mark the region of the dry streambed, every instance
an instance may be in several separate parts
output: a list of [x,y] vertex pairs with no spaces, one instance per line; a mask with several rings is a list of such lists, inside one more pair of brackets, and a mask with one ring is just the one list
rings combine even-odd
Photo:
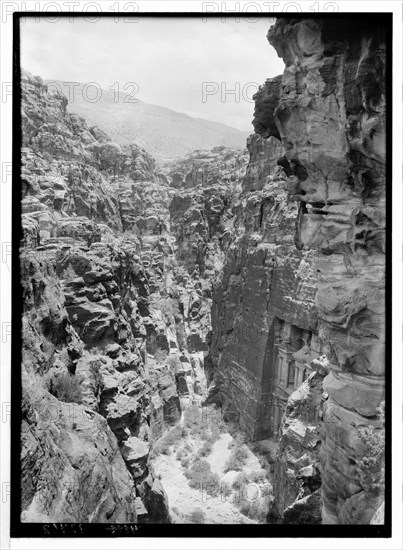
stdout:
[[243,436],[237,432],[233,426],[223,421],[220,412],[212,407],[201,407],[197,405],[190,405],[185,411],[179,425],[174,427],[155,443],[152,453],[152,461],[156,475],[160,478],[168,497],[173,523],[215,523],[220,524],[265,523],[272,499],[272,487],[270,481],[270,470],[273,457],[269,451],[256,452],[256,446],[248,447]]

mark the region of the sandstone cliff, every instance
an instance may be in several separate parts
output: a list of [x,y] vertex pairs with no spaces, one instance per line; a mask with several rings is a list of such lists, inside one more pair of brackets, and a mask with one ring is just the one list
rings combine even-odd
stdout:
[[382,483],[383,432],[381,403],[384,395],[385,255],[385,35],[375,20],[279,19],[269,32],[268,38],[286,64],[283,76],[267,80],[255,95],[255,135],[249,139],[250,160],[240,196],[242,203],[233,222],[233,236],[228,245],[222,278],[215,290],[212,310],[213,338],[211,350],[219,399],[225,408],[233,407],[241,425],[252,439],[281,436],[274,477],[277,511],[284,523],[368,523],[380,503]]
[[[276,382],[277,345],[288,338],[281,333],[287,326],[291,331],[292,346],[285,353],[296,352],[303,344],[303,338],[309,339],[316,326],[316,313],[314,305],[316,275],[310,267],[310,254],[300,252],[295,248],[293,236],[297,215],[297,205],[287,201],[288,175],[277,162],[284,154],[281,143],[274,137],[266,139],[254,134],[248,141],[250,157],[241,191],[234,205],[235,216],[229,223],[224,267],[220,280],[216,281],[212,312],[212,333],[211,358],[216,367],[215,384],[219,387],[220,399],[227,414],[235,416],[246,433],[254,440],[273,436],[279,425],[279,419],[275,420],[276,408],[273,398]],[[287,390],[289,384],[287,379],[283,393],[288,397]]]
[[[244,162],[244,153],[224,148],[192,155],[161,172],[150,155],[134,144],[118,146],[99,127],[88,127],[84,119],[67,111],[67,98],[51,89],[38,77],[22,73],[22,205],[21,282],[24,301],[23,340],[22,520],[30,522],[170,522],[168,503],[161,483],[154,477],[150,452],[156,440],[181,417],[182,398],[202,397],[207,392],[202,359],[210,329],[211,278],[221,265],[220,225],[236,183],[233,176]],[[178,186],[178,173],[183,179]]]
[[384,342],[385,316],[385,154],[385,68],[386,58],[384,30],[375,19],[348,20],[279,20],[269,31],[268,38],[286,64],[280,97],[273,118],[286,149],[286,157],[299,182],[290,189],[290,199],[298,201],[299,207],[296,240],[300,249],[317,251],[316,270],[318,274],[316,303],[319,318],[320,336],[327,347],[332,372],[324,379],[323,387],[328,397],[323,409],[323,423],[321,427],[322,517],[324,523],[368,523],[379,504],[376,484],[382,474],[379,463],[372,489],[368,488],[369,469],[365,464],[368,457],[368,432],[381,427],[376,411],[383,399],[385,367]]
[[22,520],[40,522],[170,522],[165,491],[155,476],[150,454],[157,439],[180,419],[185,404],[206,399],[221,404],[225,419],[237,421],[250,440],[276,439],[279,445],[273,477],[275,504],[267,521],[285,523],[380,523],[382,519],[383,401],[384,397],[385,157],[385,38],[377,25],[367,21],[318,19],[279,19],[267,36],[286,64],[284,75],[266,81],[257,92],[253,135],[247,140],[248,160],[245,151],[221,147],[197,151],[160,168],[149,154],[135,144],[114,144],[104,131],[67,110],[67,99],[25,72],[22,81],[22,199],[21,288],[23,295]]
[[[124,201],[113,189],[117,178],[127,185],[140,180],[156,180],[153,158],[134,145],[122,148],[110,142],[102,132],[89,129],[81,117],[66,113],[67,100],[64,96],[50,92],[40,79],[23,73],[22,84],[23,149],[22,154],[22,205],[24,236],[20,256],[24,305],[23,327],[24,419],[22,469],[23,521],[90,521],[135,522],[142,487],[149,477],[147,462],[150,445],[160,426],[174,422],[181,415],[174,375],[153,359],[147,360],[149,354],[155,354],[154,338],[161,330],[153,316],[147,267],[140,257],[141,245],[137,231],[120,238],[126,220],[123,213]],[[150,480],[148,498],[152,498],[154,481]],[[165,520],[169,517],[165,506],[160,509]]]

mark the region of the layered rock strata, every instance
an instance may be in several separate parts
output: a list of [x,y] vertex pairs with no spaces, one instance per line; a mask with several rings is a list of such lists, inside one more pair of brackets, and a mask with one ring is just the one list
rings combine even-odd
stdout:
[[321,477],[319,459],[319,454],[321,449],[320,428],[322,417],[322,406],[324,401],[323,386],[323,378],[329,373],[329,365],[324,356],[320,356],[311,362],[313,370],[308,377],[289,398],[284,412],[281,429],[281,435],[275,465],[275,473],[273,486],[274,492],[274,504],[268,518],[269,523],[273,522],[299,524],[309,523],[318,524],[322,523],[321,508]]
[[[24,74],[22,80],[22,138],[22,220],[24,235],[20,258],[24,304],[23,321],[23,408],[27,414],[22,443],[22,508],[24,521],[76,521],[135,522],[138,496],[148,472],[148,451],[133,459],[136,447],[151,442],[165,425],[172,425],[181,415],[174,374],[167,377],[161,366],[147,358],[156,351],[153,347],[154,334],[164,331],[154,322],[148,268],[142,260],[138,230],[120,238],[124,225],[123,202],[112,188],[117,177],[125,183],[156,179],[153,159],[134,145],[122,148],[110,143],[101,131],[89,129],[81,118],[66,113],[66,98],[48,91],[39,78]],[[58,461],[58,467],[50,468],[52,461]],[[52,429],[47,433],[46,426],[50,421]],[[134,447],[132,453],[127,453],[128,447]],[[35,469],[29,466],[36,459]]]
[[40,78],[22,74],[22,223],[21,264],[23,301],[22,520],[39,522],[170,522],[165,490],[154,476],[149,456],[155,440],[180,419],[182,404],[207,397],[204,369],[208,370],[209,398],[222,405],[226,419],[236,420],[252,441],[269,437],[280,439],[274,478],[275,506],[268,520],[286,523],[381,523],[383,432],[385,297],[385,37],[378,23],[368,20],[295,19],[279,19],[267,36],[286,64],[284,75],[266,81],[255,96],[255,134],[248,139],[249,163],[244,152],[221,147],[194,153],[159,169],[151,156],[134,144],[118,146],[98,127],[89,128],[83,119],[66,111],[67,99],[44,85]]
[[[238,173],[244,157],[242,151],[222,149],[198,153],[162,170],[156,166],[153,158],[134,144],[118,146],[98,127],[89,128],[82,117],[66,112],[67,99],[28,73],[22,73],[22,205],[21,282],[24,301],[23,322],[23,348],[22,521],[51,522],[170,522],[169,509],[163,487],[154,476],[149,454],[156,440],[181,418],[182,399],[191,400],[206,394],[203,360],[210,328],[211,276],[221,266],[221,223],[236,183],[231,173]],[[183,176],[183,184],[179,185],[173,173]],[[198,182],[200,169],[207,181]],[[194,241],[199,255],[192,254]]]
[[[268,38],[286,64],[279,101],[272,115],[285,148],[286,158],[298,182],[289,189],[290,200],[297,201],[299,210],[296,231],[296,242],[300,250],[316,250],[316,270],[318,274],[316,304],[318,311],[320,336],[326,347],[332,372],[322,381],[327,400],[323,407],[323,424],[320,428],[320,467],[322,475],[322,522],[327,523],[368,523],[379,505],[379,496],[368,489],[364,479],[371,474],[365,466],[369,451],[365,434],[374,429],[382,446],[382,432],[377,410],[384,397],[385,357],[385,220],[386,153],[385,142],[386,47],[385,30],[375,18],[342,20],[279,20],[269,31]],[[383,475],[378,466],[377,479]]]
[[[316,329],[316,313],[314,302],[316,276],[310,267],[310,254],[300,252],[295,248],[293,236],[297,215],[297,205],[287,201],[287,187],[289,179],[284,169],[277,162],[285,155],[282,145],[274,136],[266,139],[255,134],[248,139],[248,147],[250,158],[242,185],[242,189],[233,207],[235,215],[228,223],[225,264],[220,279],[216,281],[212,310],[212,331],[211,358],[216,367],[215,374],[215,384],[218,388],[219,399],[228,417],[234,417],[253,441],[274,435],[274,406],[273,393],[276,388],[276,365],[278,361],[278,353],[276,345],[282,325],[286,323],[292,334],[292,351],[296,351],[303,346],[302,334],[304,330],[309,334]],[[290,385],[286,379],[285,390]]]

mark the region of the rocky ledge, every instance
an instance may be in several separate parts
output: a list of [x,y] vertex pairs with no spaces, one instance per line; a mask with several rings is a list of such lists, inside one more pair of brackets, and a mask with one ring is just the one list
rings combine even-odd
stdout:
[[135,144],[121,146],[113,142],[99,127],[89,127],[83,118],[66,111],[67,99],[44,84],[41,78],[22,73],[22,195],[21,290],[24,298],[23,325],[23,358],[22,521],[32,522],[170,522],[168,503],[162,485],[154,476],[150,452],[158,438],[181,418],[182,403],[204,398],[207,390],[202,361],[208,345],[212,280],[222,261],[221,220],[228,209],[245,156],[240,150],[221,148],[199,152],[160,169],[153,158]]

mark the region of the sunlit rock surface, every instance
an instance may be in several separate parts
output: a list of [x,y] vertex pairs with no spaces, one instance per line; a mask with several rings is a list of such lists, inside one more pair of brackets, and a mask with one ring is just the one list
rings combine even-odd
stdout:
[[[316,328],[316,310],[314,304],[316,275],[310,268],[310,256],[296,249],[293,236],[298,213],[296,204],[287,200],[288,175],[277,162],[285,154],[281,144],[275,137],[265,139],[255,134],[248,139],[248,146],[250,157],[241,191],[233,208],[236,215],[227,224],[226,256],[223,270],[215,286],[212,311],[212,334],[211,356],[215,366],[215,383],[219,389],[221,401],[228,416],[238,420],[243,430],[254,440],[274,436],[274,408],[272,395],[276,386],[276,365],[277,357],[276,340],[280,324],[286,322],[309,332]],[[306,265],[305,275],[301,276],[300,267]]]
[[[179,421],[182,410],[181,399],[202,399],[207,391],[203,362],[209,336],[212,277],[222,266],[221,219],[229,205],[245,158],[244,151],[219,147],[211,151],[200,151],[162,169],[147,152],[134,144],[120,145],[112,142],[102,128],[89,128],[83,118],[67,111],[67,98],[25,71],[22,76],[22,222],[21,263],[23,303],[23,409],[24,413],[22,521],[51,522],[170,522],[167,497],[151,466],[149,452],[158,438]],[[90,494],[93,478],[86,480],[92,468],[98,487]],[[180,173],[184,182],[175,184],[174,172]],[[56,412],[48,419],[48,407]],[[40,448],[45,449],[45,457],[39,457]]]
[[[250,159],[229,233],[223,272],[215,287],[213,298],[211,355],[215,376],[214,395],[252,438],[280,437],[275,492],[280,521],[292,523],[368,523],[381,502],[382,464],[374,474],[367,469],[373,440],[378,458],[382,456],[383,434],[379,407],[384,398],[385,254],[385,37],[376,20],[278,19],[268,32],[268,39],[286,64],[283,76],[268,79],[255,95],[255,132],[248,140]],[[299,468],[315,467],[314,483],[310,485],[299,472]],[[321,356],[328,367],[324,370],[316,363]],[[308,381],[293,395],[293,390],[308,376]],[[299,395],[305,387],[306,397]],[[314,389],[308,385],[315,379]]]
[[268,39],[286,63],[278,105],[272,115],[286,149],[286,157],[297,182],[289,187],[290,199],[298,202],[299,210],[295,240],[300,250],[316,250],[317,260],[315,267],[318,274],[316,304],[318,311],[320,336],[328,347],[331,372],[324,380],[323,387],[328,397],[323,410],[323,425],[321,429],[322,517],[323,523],[368,523],[379,504],[377,495],[372,495],[360,484],[358,467],[368,450],[360,434],[368,426],[379,427],[375,410],[383,399],[385,366],[384,346],[385,312],[385,127],[385,37],[376,20],[291,20],[279,19],[269,32]]

